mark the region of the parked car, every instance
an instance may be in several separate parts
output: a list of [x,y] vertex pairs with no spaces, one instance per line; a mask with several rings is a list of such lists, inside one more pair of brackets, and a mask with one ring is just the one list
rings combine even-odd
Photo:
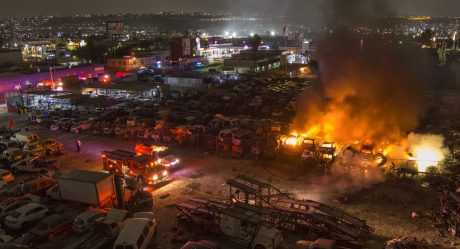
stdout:
[[199,241],[189,241],[180,248],[181,249],[218,249],[220,248],[218,244],[214,242],[206,240],[201,240]]
[[89,230],[92,226],[93,222],[97,219],[101,217],[106,217],[108,212],[102,209],[93,209],[84,212],[78,215],[75,219],[73,223],[72,228],[75,233],[83,233]]
[[29,203],[25,205],[20,207],[13,211],[6,217],[5,222],[5,226],[11,229],[16,229],[14,230],[20,229],[24,227],[28,227],[34,223],[45,217],[49,211],[47,207],[43,205],[35,203]]
[[156,220],[153,216],[153,213],[145,212],[133,214],[133,218],[127,220],[123,228],[117,238],[114,244],[113,249],[123,249],[127,248],[136,249],[144,249],[148,248],[152,238],[156,232]]
[[63,144],[54,139],[50,139],[44,139],[37,142],[40,146],[44,148],[46,154],[49,155],[55,155],[63,152]]
[[89,121],[82,121],[75,125],[70,128],[70,131],[74,133],[78,133],[86,131],[92,128],[93,124],[93,122]]
[[19,131],[21,132],[14,133],[10,138],[10,140],[12,140],[24,145],[25,144],[30,144],[39,141],[39,136],[35,133],[34,133],[27,131]]
[[28,157],[25,159],[11,164],[10,169],[13,173],[17,173],[21,172],[26,173],[40,173],[45,174],[49,172],[49,171],[53,171],[57,169],[56,162],[56,160],[47,160],[49,161],[42,160],[37,157]]
[[9,171],[4,169],[0,169],[0,185],[11,183],[13,180],[14,182],[14,177],[12,173]]
[[22,149],[16,148],[9,148],[5,150],[0,157],[0,166],[2,166],[4,168],[9,168],[11,164],[19,161],[25,158],[25,154],[24,154]]
[[[46,190],[52,187],[56,184],[56,182],[53,178],[49,177],[41,176],[42,177],[35,178],[28,180],[24,181],[25,187],[28,193],[36,195],[41,195],[46,192]],[[22,192],[20,184],[16,184],[18,185],[8,186],[4,186],[4,187],[0,189],[0,196],[9,197],[18,197],[24,194],[27,194]]]
[[23,199],[11,198],[0,202],[0,222],[3,222],[7,215],[8,215],[14,210],[20,207],[29,203],[31,202]]
[[28,144],[24,145],[24,149],[23,147],[24,152],[31,156],[40,157],[44,157],[46,153],[45,149],[40,144],[36,142],[37,143]]
[[35,226],[28,231],[36,236],[38,240],[50,240],[68,230],[72,227],[72,220],[70,216],[66,215],[57,214],[53,214],[43,219]]
[[13,237],[9,235],[3,234],[4,235],[0,235],[0,243],[7,243],[13,241],[14,238]]
[[0,153],[4,153],[2,152],[10,148],[20,148],[20,146],[18,142],[12,140],[6,139],[1,139],[0,142]]

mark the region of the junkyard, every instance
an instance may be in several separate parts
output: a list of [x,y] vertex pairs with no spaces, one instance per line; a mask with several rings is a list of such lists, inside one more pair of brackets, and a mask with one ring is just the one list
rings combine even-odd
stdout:
[[[18,207],[35,203],[47,211],[39,216],[12,223],[11,212],[6,208],[4,231],[5,242],[10,240],[43,248],[110,248],[127,222],[145,214],[155,222],[145,238],[155,235],[150,246],[158,248],[178,248],[188,241],[217,241],[222,248],[242,247],[265,248],[304,246],[308,248],[384,248],[418,248],[456,248],[459,244],[458,197],[455,193],[455,173],[445,173],[458,162],[454,154],[439,164],[447,170],[428,173],[417,170],[416,159],[394,160],[379,152],[375,154],[371,145],[362,145],[358,150],[321,138],[309,138],[305,135],[290,132],[289,122],[294,114],[298,95],[316,83],[315,73],[311,72],[304,77],[291,79],[276,71],[262,75],[247,76],[207,92],[178,92],[179,97],[166,93],[161,98],[150,100],[121,99],[111,107],[73,105],[65,109],[44,103],[21,115],[9,114],[2,117],[4,128],[14,121],[15,130],[4,129],[1,136],[5,142],[3,166],[14,174],[14,180],[4,180],[3,203],[15,202]],[[106,218],[99,218],[85,234],[78,233],[71,219],[90,207],[111,210]],[[61,222],[68,219],[67,228],[51,227],[47,235],[38,235],[33,228],[35,222],[50,214]],[[340,160],[352,174],[334,170],[335,160]],[[96,186],[96,193],[77,182],[87,182]],[[36,188],[30,177],[41,181]],[[109,232],[103,224],[112,224]],[[276,85],[284,80],[283,88]],[[305,67],[296,70],[311,70]]]

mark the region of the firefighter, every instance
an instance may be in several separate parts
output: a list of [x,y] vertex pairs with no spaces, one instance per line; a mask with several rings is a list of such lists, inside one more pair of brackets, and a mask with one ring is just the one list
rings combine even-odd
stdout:
[[78,153],[81,151],[81,142],[77,137],[76,144],[76,149]]

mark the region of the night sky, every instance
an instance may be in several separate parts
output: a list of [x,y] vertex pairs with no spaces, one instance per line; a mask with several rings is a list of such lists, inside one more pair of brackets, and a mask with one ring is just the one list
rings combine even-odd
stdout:
[[[234,14],[256,13],[279,15],[293,15],[298,16],[321,17],[320,4],[318,4],[329,0],[1,0],[0,17],[7,17],[41,15],[63,15],[92,13],[96,14],[103,13],[143,13],[172,10],[177,11],[196,11],[219,12],[230,12]],[[394,13],[400,15],[421,15],[444,16],[460,16],[460,0],[379,0],[389,4]],[[351,2],[360,0],[341,0]]]

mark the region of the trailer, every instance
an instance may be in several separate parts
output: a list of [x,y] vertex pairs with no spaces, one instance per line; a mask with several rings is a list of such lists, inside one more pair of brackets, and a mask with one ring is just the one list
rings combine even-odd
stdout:
[[116,198],[116,192],[114,182],[114,175],[109,173],[92,171],[78,170],[74,170],[67,173],[65,173],[57,177],[58,185],[51,191],[47,194],[56,199],[77,202],[100,207],[110,206]]
[[[243,175],[240,175],[227,181],[229,188],[229,200],[222,202],[193,198],[185,202],[175,205],[179,211],[179,218],[197,224],[201,227],[209,228],[211,232],[219,231],[225,235],[232,237],[231,240],[244,241],[225,229],[230,229],[225,223],[231,220],[238,219],[250,228],[250,236],[244,236],[251,247],[268,248],[278,245],[278,243],[273,244],[256,243],[255,238],[265,237],[257,233],[266,229],[272,235],[271,239],[277,240],[279,234],[274,231],[298,232],[311,231],[325,238],[334,240],[341,244],[351,245],[353,248],[354,243],[366,238],[373,232],[373,228],[367,225],[365,221],[358,218],[337,208],[311,200],[299,200],[269,184]],[[240,228],[230,228],[238,230]]]

